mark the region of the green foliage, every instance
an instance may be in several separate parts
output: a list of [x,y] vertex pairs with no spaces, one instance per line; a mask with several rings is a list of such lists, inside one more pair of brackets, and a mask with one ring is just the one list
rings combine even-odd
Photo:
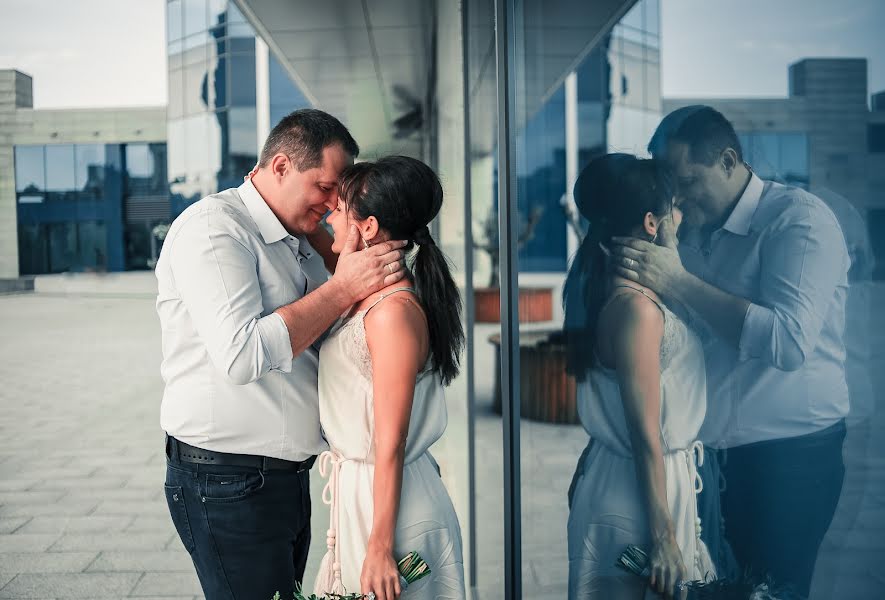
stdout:
[[[398,562],[398,569],[402,577],[408,585],[430,574],[430,568],[417,552],[412,551]],[[302,591],[301,585],[296,585],[293,600],[365,600],[368,596],[357,593],[350,593],[343,595],[332,593],[321,596],[315,594],[305,595]],[[272,600],[282,600],[278,591],[273,596]]]

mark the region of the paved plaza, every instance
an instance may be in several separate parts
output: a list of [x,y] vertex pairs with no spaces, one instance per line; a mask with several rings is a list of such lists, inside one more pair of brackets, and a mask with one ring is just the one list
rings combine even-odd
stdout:
[[[0,295],[0,408],[0,598],[201,598],[201,592],[190,560],[178,539],[167,513],[162,485],[164,477],[163,435],[158,422],[161,393],[159,332],[148,279],[136,293],[92,295],[88,284],[73,292]],[[854,428],[845,449],[849,472],[838,515],[823,547],[816,576],[814,598],[880,598],[885,584],[880,566],[885,558],[885,425],[881,411],[875,417],[866,439]],[[565,556],[566,491],[576,459],[587,439],[579,427],[524,422],[522,430],[523,548],[526,597],[565,598],[567,571]],[[502,597],[503,539],[501,419],[490,411],[491,355],[484,346],[488,331],[477,331],[477,448],[478,598],[489,600]],[[323,481],[313,472],[314,542],[306,580],[311,581],[323,551],[327,514],[319,498]],[[453,451],[444,441],[435,450],[444,471]],[[459,414],[450,414],[450,428],[461,427]],[[882,336],[884,322],[879,321],[870,329]]]

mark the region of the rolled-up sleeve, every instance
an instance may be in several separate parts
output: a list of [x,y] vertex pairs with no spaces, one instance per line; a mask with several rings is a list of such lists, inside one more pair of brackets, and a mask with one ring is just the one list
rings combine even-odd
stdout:
[[291,372],[293,353],[287,328],[282,318],[277,313],[261,314],[264,310],[258,278],[256,257],[234,234],[233,217],[221,210],[209,210],[196,214],[183,224],[172,242],[170,265],[176,288],[215,367],[238,386],[253,382],[271,370]]
[[790,371],[799,369],[818,343],[825,319],[833,301],[837,286],[845,279],[848,267],[847,251],[841,229],[825,208],[803,204],[782,216],[780,225],[772,231],[760,250],[760,275],[758,300],[750,305],[745,317],[739,348],[739,360],[760,359],[781,370]]

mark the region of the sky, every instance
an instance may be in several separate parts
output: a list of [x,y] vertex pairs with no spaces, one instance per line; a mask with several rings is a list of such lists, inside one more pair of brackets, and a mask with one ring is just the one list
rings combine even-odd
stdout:
[[[866,57],[869,61],[870,93],[885,89],[885,0],[661,0],[662,54],[662,85],[664,97],[775,97],[787,95],[787,66],[804,57]],[[36,108],[164,105],[166,101],[165,0],[0,0],[0,68],[16,68],[34,77],[34,104]]]

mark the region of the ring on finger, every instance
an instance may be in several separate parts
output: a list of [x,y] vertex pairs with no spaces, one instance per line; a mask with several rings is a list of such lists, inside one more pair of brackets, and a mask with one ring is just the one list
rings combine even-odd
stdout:
[[626,267],[632,269],[635,261],[631,258],[627,258],[626,257],[625,262]]
[[392,274],[395,272],[394,269],[393,263],[388,263],[386,266],[387,270]]

